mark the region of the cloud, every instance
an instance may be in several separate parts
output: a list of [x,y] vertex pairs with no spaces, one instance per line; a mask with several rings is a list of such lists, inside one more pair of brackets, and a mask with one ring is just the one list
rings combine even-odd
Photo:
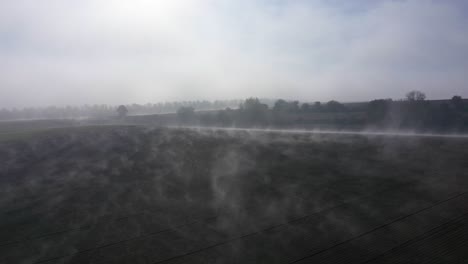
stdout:
[[402,97],[408,89],[419,89],[427,92],[429,98],[448,97],[456,93],[467,96],[468,48],[468,36],[463,32],[467,19],[463,1],[410,0],[406,1],[355,1],[345,4],[341,1],[327,0],[306,1],[188,0],[155,1],[145,0],[95,0],[71,1],[41,0],[0,1],[0,107],[58,104],[122,103],[177,100],[241,98],[251,96],[297,98],[304,100],[331,100],[352,101],[383,97]]

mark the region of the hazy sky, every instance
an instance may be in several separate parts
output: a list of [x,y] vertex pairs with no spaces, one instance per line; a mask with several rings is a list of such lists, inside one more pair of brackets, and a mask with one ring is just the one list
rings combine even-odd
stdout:
[[306,101],[325,100],[357,101],[375,98],[402,98],[408,90],[417,89],[427,92],[428,98],[446,98],[456,94],[468,97],[468,1],[460,0],[212,0],[0,0],[0,107],[14,107],[69,104],[73,105],[103,103],[109,104],[154,102],[171,100],[223,99],[244,98],[248,96],[295,99]]

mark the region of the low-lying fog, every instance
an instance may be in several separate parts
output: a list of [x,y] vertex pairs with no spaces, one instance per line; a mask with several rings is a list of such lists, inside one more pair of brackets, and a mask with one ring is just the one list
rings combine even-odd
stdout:
[[[200,250],[216,250],[220,262],[241,262],[250,256],[273,263],[285,262],[308,252],[313,244],[331,243],[335,240],[357,235],[389,218],[398,216],[458,193],[467,186],[464,179],[468,141],[435,137],[389,137],[374,134],[370,137],[350,134],[277,133],[277,131],[194,128],[94,127],[52,130],[31,138],[1,143],[0,226],[2,258],[9,263],[19,260],[42,261],[56,259],[69,261],[92,256],[87,253],[114,245],[128,245],[144,256],[155,262],[185,255],[195,257]],[[100,254],[106,258],[121,257],[124,252]],[[280,254],[278,247],[283,248],[289,254]]]
[[247,128],[225,127],[217,127],[195,126],[175,126],[171,128],[184,128],[191,129],[199,131],[208,130],[208,131],[213,130],[238,131],[255,132],[266,133],[270,132],[286,134],[324,134],[351,135],[374,136],[418,137],[428,137],[467,138],[468,134],[430,133],[421,133],[402,130],[403,131],[391,130],[380,130],[382,131],[374,130],[353,131],[339,130],[324,130],[316,129],[312,130],[302,129],[281,129],[259,128]]

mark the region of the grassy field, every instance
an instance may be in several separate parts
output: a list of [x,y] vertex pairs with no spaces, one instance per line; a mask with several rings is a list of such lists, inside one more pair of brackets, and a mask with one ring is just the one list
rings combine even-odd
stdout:
[[397,263],[399,258],[425,264],[428,260],[445,263],[467,258],[463,248],[467,234],[468,192],[468,139],[374,136],[289,134],[235,131],[196,131],[187,129],[149,128],[133,126],[94,126],[56,129],[28,133],[26,137],[4,138],[0,143],[0,263],[308,263]]
[[47,131],[51,129],[63,127],[73,127],[78,125],[78,121],[68,120],[20,120],[18,121],[0,121],[0,142],[5,141],[9,141],[17,139],[25,139],[31,136],[36,134],[41,131]]

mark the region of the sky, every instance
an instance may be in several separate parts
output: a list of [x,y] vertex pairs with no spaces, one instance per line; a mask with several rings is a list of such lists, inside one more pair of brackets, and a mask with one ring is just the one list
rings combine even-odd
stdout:
[[58,105],[107,104],[119,104],[190,100],[237,99],[251,97],[296,99],[302,101],[327,101],[332,99],[344,102],[362,101],[379,98],[402,99],[409,90],[424,91],[429,99],[450,98],[454,95],[468,96],[468,1],[460,0],[195,0],[0,0],[0,108]]

